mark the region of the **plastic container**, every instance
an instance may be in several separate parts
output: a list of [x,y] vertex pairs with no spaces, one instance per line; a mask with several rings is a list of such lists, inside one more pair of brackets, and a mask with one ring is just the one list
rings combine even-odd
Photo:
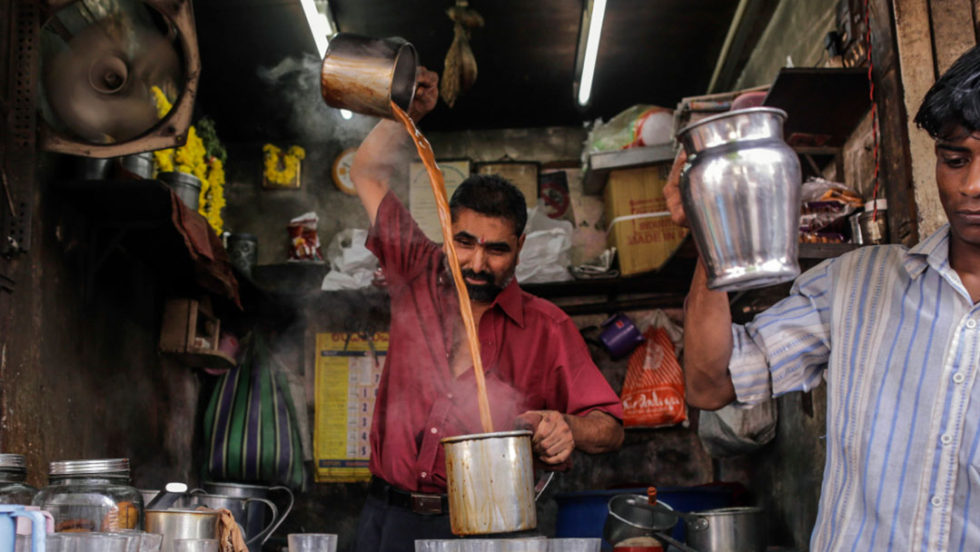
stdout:
[[[554,498],[558,506],[555,537],[564,537],[601,538],[608,513],[608,503],[611,498],[620,494],[631,494],[646,495],[647,487],[604,490],[594,490],[555,494]],[[657,499],[682,512],[698,511],[724,507],[733,505],[733,489],[729,487],[708,485],[687,487],[657,487]],[[670,534],[683,542],[686,536],[683,522],[678,522]],[[612,550],[612,543],[603,541],[603,550]]]
[[87,531],[112,532],[143,528],[143,500],[140,491],[130,485],[130,468],[128,458],[112,459],[61,461],[51,462],[49,468],[49,484],[36,494],[32,503],[51,513],[55,523],[55,531]]
[[0,454],[0,504],[15,505],[31,505],[32,501],[38,490],[34,487],[26,484],[26,464],[23,456],[19,454]]

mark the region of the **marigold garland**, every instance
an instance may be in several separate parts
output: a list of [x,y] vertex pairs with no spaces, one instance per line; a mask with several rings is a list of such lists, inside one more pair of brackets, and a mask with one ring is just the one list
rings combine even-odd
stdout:
[[268,182],[284,186],[290,184],[294,181],[299,170],[300,161],[305,158],[305,150],[299,146],[293,145],[284,154],[279,147],[268,143],[263,146],[264,158],[264,176]]
[[[181,172],[194,175],[201,181],[202,186],[200,191],[198,212],[204,216],[216,233],[221,234],[223,226],[221,211],[225,204],[223,189],[225,182],[225,176],[223,164],[219,158],[207,156],[205,147],[194,126],[190,125],[188,137],[184,146],[153,151],[158,172]],[[160,88],[155,86],[152,90],[160,119],[170,112],[172,105]]]

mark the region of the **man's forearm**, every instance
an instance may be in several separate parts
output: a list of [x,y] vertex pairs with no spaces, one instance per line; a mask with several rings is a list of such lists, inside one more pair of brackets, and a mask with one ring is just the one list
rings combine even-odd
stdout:
[[709,410],[721,408],[735,399],[735,393],[728,369],[733,347],[730,309],[726,292],[708,290],[706,273],[703,263],[699,260],[685,305],[684,328],[684,366],[687,402],[693,406]]
[[389,189],[389,184],[398,164],[405,161],[404,153],[411,152],[409,135],[400,124],[392,120],[382,119],[367,136],[358,148],[351,169],[351,178],[373,226],[378,207]]
[[564,417],[571,430],[575,444],[575,448],[587,453],[600,453],[614,451],[621,447],[624,436],[622,424],[612,416],[600,411],[594,410],[582,416],[567,414]]

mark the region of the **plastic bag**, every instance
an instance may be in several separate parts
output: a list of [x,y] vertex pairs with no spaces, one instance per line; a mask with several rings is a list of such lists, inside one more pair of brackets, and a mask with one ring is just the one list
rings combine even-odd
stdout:
[[365,247],[368,231],[361,229],[346,229],[337,233],[331,241],[327,248],[327,257],[329,261],[331,270],[324,278],[321,286],[323,290],[329,291],[345,289],[358,289],[370,286],[374,278],[374,273],[378,266],[377,258]]
[[657,106],[637,104],[616,115],[605,123],[597,123],[589,134],[584,149],[585,153],[610,151],[670,142],[673,135],[673,112],[669,109]]
[[317,232],[318,217],[315,212],[308,212],[293,219],[289,222],[287,229],[290,241],[289,259],[294,260],[323,260],[320,243]]
[[775,437],[778,414],[776,401],[771,399],[762,403],[748,407],[729,405],[715,411],[702,411],[699,418],[698,435],[707,452],[713,457],[729,457],[749,453],[765,445]]
[[518,282],[525,283],[565,281],[573,279],[567,268],[570,264],[573,226],[569,221],[549,218],[543,209],[536,207],[528,210],[528,220],[526,228],[526,237],[515,272]]
[[621,397],[624,413],[624,426],[652,428],[676,425],[687,421],[687,411],[684,397],[685,391],[683,373],[676,356],[672,335],[679,336],[681,332],[662,311],[656,311],[653,320],[644,332],[645,342],[633,351],[629,359],[626,378],[624,382]]

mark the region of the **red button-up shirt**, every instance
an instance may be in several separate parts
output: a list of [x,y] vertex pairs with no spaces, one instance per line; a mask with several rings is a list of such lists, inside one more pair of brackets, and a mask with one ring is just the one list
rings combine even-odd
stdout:
[[[446,492],[444,451],[439,441],[445,437],[483,432],[479,416],[476,383],[472,368],[454,378],[449,364],[453,327],[460,324],[459,303],[442,247],[427,238],[391,191],[381,203],[366,245],[378,257],[386,276],[392,311],[389,348],[377,394],[370,439],[371,445],[370,471],[402,489],[424,492]],[[479,322],[478,332],[488,395],[495,431],[513,430],[516,416],[524,411],[545,409],[580,415],[596,409],[622,419],[620,400],[591,359],[588,349],[572,320],[554,304],[526,293],[513,281],[501,292]]]

